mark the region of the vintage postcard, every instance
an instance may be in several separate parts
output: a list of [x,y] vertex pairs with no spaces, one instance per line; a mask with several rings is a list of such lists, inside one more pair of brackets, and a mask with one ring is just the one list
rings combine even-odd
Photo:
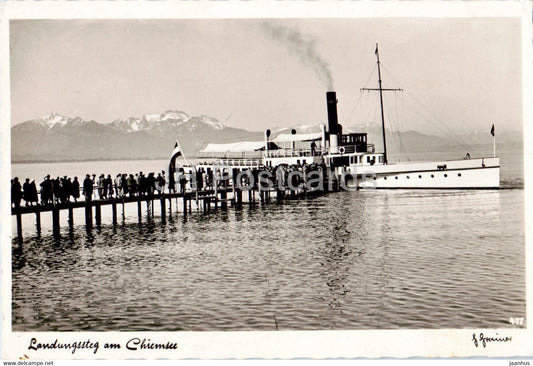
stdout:
[[533,335],[531,329],[531,184],[532,56],[531,2],[201,1],[149,2],[23,2],[0,2],[1,138],[2,358],[23,363],[35,360],[381,358],[533,357]]

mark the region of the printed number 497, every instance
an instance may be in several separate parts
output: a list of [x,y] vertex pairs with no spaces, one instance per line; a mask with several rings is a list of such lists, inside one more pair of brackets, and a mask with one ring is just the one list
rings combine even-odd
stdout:
[[523,325],[524,322],[524,318],[520,318],[510,317],[509,322],[510,324],[517,325]]

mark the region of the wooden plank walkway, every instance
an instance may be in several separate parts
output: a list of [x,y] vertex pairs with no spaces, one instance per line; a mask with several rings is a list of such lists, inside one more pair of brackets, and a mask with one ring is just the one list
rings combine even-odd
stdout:
[[52,223],[54,236],[60,233],[60,217],[62,211],[68,211],[68,226],[74,226],[74,209],[84,208],[85,212],[85,226],[89,228],[93,226],[93,210],[94,212],[94,221],[98,227],[102,222],[101,207],[110,205],[112,209],[112,224],[117,225],[117,205],[123,205],[123,211],[126,203],[137,203],[139,221],[142,216],[142,203],[145,201],[153,216],[154,202],[160,201],[161,220],[165,220],[167,212],[167,200],[170,213],[172,209],[172,200],[176,198],[176,212],[178,212],[178,200],[181,199],[182,207],[181,213],[185,216],[192,211],[192,201],[196,201],[196,208],[205,212],[210,212],[212,204],[214,208],[227,209],[228,203],[238,209],[243,206],[243,192],[248,195],[248,204],[252,205],[256,203],[256,195],[260,196],[258,202],[265,204],[270,202],[272,194],[275,194],[277,201],[288,199],[295,199],[305,196],[313,196],[327,193],[330,189],[311,191],[303,191],[297,192],[285,189],[259,189],[255,187],[251,189],[239,189],[226,182],[224,186],[211,189],[199,190],[175,193],[166,193],[116,197],[105,199],[93,199],[89,201],[81,200],[54,204],[12,207],[11,214],[16,217],[18,239],[22,242],[22,216],[27,215],[35,215],[37,231],[41,229],[41,213],[52,212]]

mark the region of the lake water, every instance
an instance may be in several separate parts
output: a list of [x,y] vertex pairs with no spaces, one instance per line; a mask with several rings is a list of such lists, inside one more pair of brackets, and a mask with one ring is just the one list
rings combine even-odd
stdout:
[[[155,217],[145,214],[139,222],[135,205],[126,207],[123,219],[115,226],[105,224],[88,230],[83,226],[83,210],[76,210],[75,227],[69,228],[64,217],[60,238],[52,235],[48,215],[43,214],[43,229],[37,234],[34,219],[23,219],[24,241],[12,243],[12,315],[14,331],[95,331],[118,330],[167,331],[182,330],[275,330],[511,327],[509,317],[526,317],[525,274],[524,199],[521,151],[509,151],[502,159],[502,185],[508,188],[499,190],[413,190],[340,192],[317,197],[208,213],[194,212],[186,218],[175,212],[163,222],[155,204]],[[13,176],[42,178],[45,174],[82,176],[86,173],[145,172],[165,170],[166,161],[13,164]],[[109,223],[110,209],[104,208],[103,223]]]

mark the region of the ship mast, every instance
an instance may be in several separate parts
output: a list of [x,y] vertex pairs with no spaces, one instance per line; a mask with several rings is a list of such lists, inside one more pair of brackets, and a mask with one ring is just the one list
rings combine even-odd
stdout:
[[376,48],[375,53],[377,57],[378,77],[379,90],[380,98],[381,116],[382,124],[383,144],[384,144],[384,164],[387,164],[387,160],[386,139],[385,129],[384,116],[383,101],[381,73],[380,70],[380,63],[379,56],[378,45],[376,42]]
[[380,67],[378,44],[376,42],[376,46],[375,53],[377,58],[378,78],[378,83],[379,87],[378,89],[372,88],[361,88],[361,90],[374,91],[379,91],[380,99],[381,116],[382,128],[383,143],[384,149],[384,164],[388,163],[387,155],[386,142],[385,123],[384,119],[383,96],[383,91],[400,91],[403,89],[386,89],[382,88],[382,83]]

